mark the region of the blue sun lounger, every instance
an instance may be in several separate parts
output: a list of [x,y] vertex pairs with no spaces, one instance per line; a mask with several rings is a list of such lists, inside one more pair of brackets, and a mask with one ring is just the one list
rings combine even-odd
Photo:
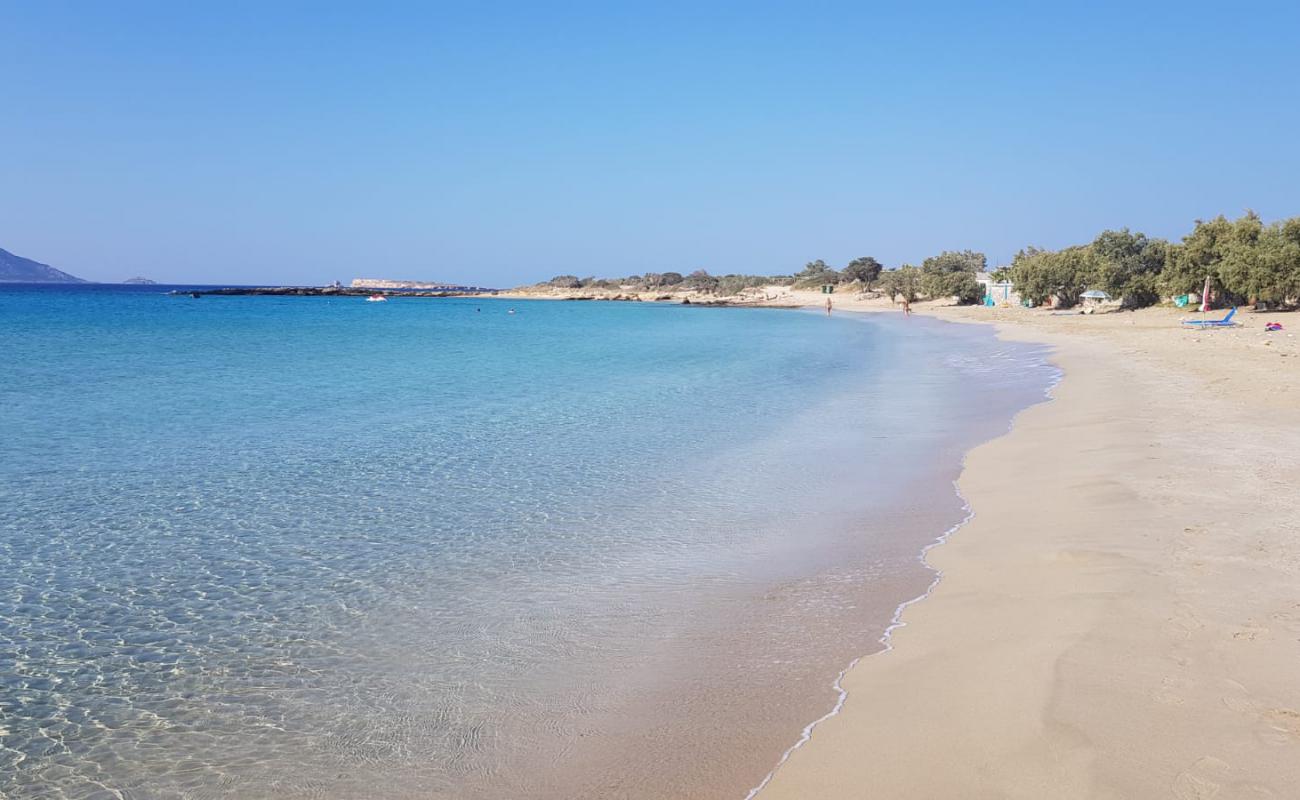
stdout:
[[1221,319],[1215,320],[1182,320],[1181,325],[1201,328],[1220,327],[1232,327],[1236,325],[1232,320],[1238,308],[1234,307]]

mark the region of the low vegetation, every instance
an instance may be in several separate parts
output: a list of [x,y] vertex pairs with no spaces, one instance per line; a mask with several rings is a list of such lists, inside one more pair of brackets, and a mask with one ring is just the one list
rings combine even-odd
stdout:
[[[1020,296],[1031,303],[1073,307],[1088,289],[1102,290],[1129,308],[1151,305],[1163,298],[1200,292],[1208,276],[1214,293],[1225,303],[1295,304],[1300,298],[1300,216],[1266,225],[1253,211],[1233,221],[1220,216],[1208,221],[1196,221],[1194,229],[1177,244],[1125,229],[1104,231],[1091,242],[1053,251],[1030,246],[1018,252],[1011,265],[993,272],[994,280],[1010,280]],[[771,284],[813,291],[829,284],[843,291],[878,292],[893,299],[950,298],[965,304],[981,302],[986,289],[976,278],[989,267],[984,253],[966,250],[942,252],[923,261],[919,267],[907,264],[888,270],[874,257],[859,257],[837,269],[818,258],[791,275],[768,276],[741,274],[713,275],[701,268],[685,275],[678,272],[648,273],[620,279],[579,278],[573,275],[560,275],[540,286],[566,290],[593,289],[633,292],[692,292],[730,298]]]
[[734,296],[745,290],[772,285],[789,285],[795,281],[791,276],[766,276],[737,274],[713,275],[705,270],[697,270],[684,276],[677,272],[649,273],[614,279],[581,278],[571,275],[560,275],[538,286],[568,290],[587,289],[600,289],[633,292],[660,291],[690,291],[721,296]]
[[741,274],[713,275],[702,269],[683,275],[677,272],[649,273],[618,279],[579,278],[573,275],[560,275],[538,286],[566,290],[596,289],[630,292],[665,291],[687,291],[724,297],[731,297],[768,286],[789,286],[796,289],[815,290],[830,284],[841,291],[880,292],[914,301],[921,296],[951,296],[962,302],[977,302],[982,296],[982,288],[975,278],[976,272],[984,268],[986,258],[980,253],[964,251],[941,254],[925,261],[923,269],[906,265],[890,271],[878,260],[870,256],[853,259],[841,269],[836,269],[820,259],[806,263],[802,270],[793,274],[772,276]]

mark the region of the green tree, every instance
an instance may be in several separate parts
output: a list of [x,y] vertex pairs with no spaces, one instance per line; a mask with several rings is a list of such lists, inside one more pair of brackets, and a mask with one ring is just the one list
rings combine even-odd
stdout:
[[1219,269],[1224,257],[1224,252],[1232,236],[1232,223],[1221,215],[1209,221],[1196,220],[1193,231],[1184,237],[1181,244],[1171,247],[1170,256],[1161,274],[1160,289],[1165,295],[1169,296],[1201,291],[1207,276],[1215,286],[1223,286]]
[[981,252],[967,251],[945,251],[939,255],[928,258],[923,262],[921,269],[924,292],[933,298],[956,297],[959,303],[976,303],[983,297],[984,288],[976,279],[976,274],[984,269],[987,263],[986,257]]
[[1009,277],[1021,297],[1035,305],[1042,305],[1050,302],[1056,291],[1055,284],[1051,274],[1053,252],[1030,246],[1019,251],[1014,258],[1009,269]]
[[1051,262],[1050,276],[1054,286],[1053,294],[1059,306],[1068,308],[1078,304],[1081,294],[1087,290],[1099,271],[1095,250],[1089,245],[1066,247],[1055,254]]
[[879,279],[879,286],[893,301],[900,296],[909,303],[915,302],[922,290],[921,269],[911,265],[904,265],[896,269],[883,271]]
[[1248,286],[1250,298],[1257,302],[1280,304],[1300,299],[1300,217],[1273,223],[1263,228],[1255,244]]
[[853,260],[842,270],[842,276],[851,281],[859,281],[865,286],[869,286],[877,280],[883,269],[883,265],[873,257],[861,257]]
[[1067,308],[1076,305],[1080,295],[1088,286],[1096,270],[1095,258],[1090,246],[1074,246],[1057,252],[1028,247],[1017,253],[1008,272],[1017,292],[1024,298],[1036,305],[1048,304],[1054,300],[1059,307]]
[[799,279],[805,279],[812,278],[829,273],[836,272],[822,260],[818,259],[807,263],[802,271],[794,276]]
[[1244,216],[1230,221],[1221,215],[1209,221],[1196,220],[1194,229],[1173,249],[1160,281],[1161,287],[1168,295],[1200,291],[1207,277],[1219,291],[1221,300],[1234,303],[1257,300],[1267,302],[1283,302],[1289,298],[1287,268],[1289,248],[1286,231],[1291,219],[1266,226],[1256,212],[1248,211]]
[[1232,222],[1228,239],[1221,248],[1222,258],[1218,265],[1218,271],[1222,286],[1226,293],[1236,298],[1254,300],[1258,298],[1259,285],[1263,269],[1261,262],[1261,241],[1265,227],[1260,217],[1253,211],[1248,211],[1246,215]]
[[1106,230],[1093,241],[1091,248],[1096,261],[1096,283],[1111,295],[1120,297],[1125,308],[1134,308],[1152,305],[1159,299],[1158,284],[1169,254],[1169,243],[1161,239],[1151,239],[1141,233],[1134,233],[1125,228],[1118,231]]
[[716,290],[719,284],[719,279],[711,275],[705,270],[700,269],[693,272],[686,276],[682,283],[685,288],[697,291],[708,292],[712,292]]
[[577,276],[571,275],[561,275],[551,279],[547,284],[553,287],[565,289],[574,289],[579,288],[583,285],[581,280]]
[[987,260],[985,254],[975,251],[965,250],[963,251],[944,251],[938,255],[927,258],[922,264],[922,271],[927,272],[949,272],[954,273],[965,272],[976,273],[986,270]]
[[826,284],[836,284],[841,282],[841,274],[819,259],[807,263],[802,271],[796,274],[794,284],[795,288],[810,288]]

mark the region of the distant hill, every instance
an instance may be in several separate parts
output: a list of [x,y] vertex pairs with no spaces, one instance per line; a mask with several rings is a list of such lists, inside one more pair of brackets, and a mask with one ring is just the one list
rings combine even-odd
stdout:
[[0,282],[51,283],[82,283],[86,281],[45,264],[15,255],[0,248]]

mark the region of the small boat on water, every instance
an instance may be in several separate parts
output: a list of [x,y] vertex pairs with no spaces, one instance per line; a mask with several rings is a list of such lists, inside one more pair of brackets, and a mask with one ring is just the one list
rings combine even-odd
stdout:
[[366,302],[386,302],[387,298],[383,295],[375,294],[376,295],[371,295],[366,298]]

